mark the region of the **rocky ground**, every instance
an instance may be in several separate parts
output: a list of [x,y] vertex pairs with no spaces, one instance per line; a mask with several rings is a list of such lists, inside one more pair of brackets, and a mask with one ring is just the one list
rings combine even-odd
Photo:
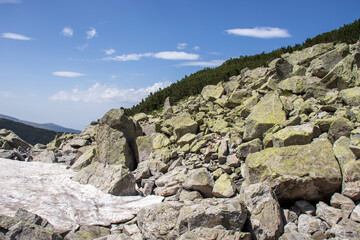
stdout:
[[[286,54],[263,67],[252,70],[244,69],[240,75],[231,77],[229,81],[205,87],[200,95],[191,97],[173,106],[169,100],[165,102],[163,110],[150,115],[142,113],[128,118],[122,110],[112,109],[95,125],[87,127],[80,135],[71,134],[58,137],[47,146],[35,146],[23,153],[7,131],[0,132],[3,149],[0,156],[13,159],[64,163],[77,172],[72,179],[84,184],[90,184],[104,192],[119,196],[138,195],[156,195],[166,197],[162,203],[142,208],[132,220],[116,226],[116,230],[110,231],[108,226],[83,226],[59,237],[69,239],[180,239],[360,239],[360,107],[360,43],[352,45],[327,43],[318,45],[290,54]],[[0,229],[6,237],[12,235],[17,221],[28,222],[16,217],[0,222]]]

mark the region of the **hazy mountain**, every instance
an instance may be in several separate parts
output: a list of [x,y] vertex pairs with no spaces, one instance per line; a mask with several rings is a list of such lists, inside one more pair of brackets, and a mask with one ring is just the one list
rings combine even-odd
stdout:
[[0,118],[7,119],[12,121],[21,123],[38,128],[44,129],[56,132],[76,133],[80,133],[82,131],[79,130],[68,128],[63,127],[59,125],[52,123],[46,123],[42,124],[18,119],[13,117],[1,114],[0,113]]
[[17,134],[20,138],[32,145],[39,143],[43,144],[47,144],[48,143],[54,139],[57,133],[53,131],[48,130],[41,128],[37,128],[20,122],[14,121],[8,119],[0,118],[0,129],[7,129],[12,131]]

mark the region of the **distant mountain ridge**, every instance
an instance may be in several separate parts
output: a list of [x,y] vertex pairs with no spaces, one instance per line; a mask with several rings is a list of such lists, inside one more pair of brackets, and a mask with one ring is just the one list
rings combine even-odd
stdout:
[[63,127],[59,125],[52,123],[46,123],[42,124],[18,119],[18,118],[13,117],[2,114],[0,114],[0,118],[10,120],[12,121],[21,123],[38,128],[56,132],[77,133],[75,134],[78,134],[82,132],[79,130],[68,128]]

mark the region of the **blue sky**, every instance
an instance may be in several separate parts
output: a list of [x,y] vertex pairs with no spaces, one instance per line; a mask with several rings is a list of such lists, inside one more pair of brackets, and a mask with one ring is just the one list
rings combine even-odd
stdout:
[[300,43],[318,34],[332,30],[352,22],[360,17],[360,0],[333,1],[291,1],[287,0],[271,1],[226,0],[220,1],[211,0],[181,1],[157,0],[28,0],[0,0],[0,113],[26,120],[42,123],[50,122],[81,130],[92,121],[102,117],[110,108],[129,107],[137,103],[148,94],[166,86],[205,67],[215,67],[230,58],[270,51],[280,47]]

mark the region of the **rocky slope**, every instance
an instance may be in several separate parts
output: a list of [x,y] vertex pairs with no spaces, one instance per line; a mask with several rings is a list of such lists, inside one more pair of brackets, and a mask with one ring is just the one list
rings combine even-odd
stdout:
[[[360,239],[360,131],[360,43],[352,45],[327,43],[318,45],[290,54],[286,54],[263,67],[252,70],[244,69],[239,76],[233,76],[226,82],[204,87],[200,95],[188,98],[173,106],[166,100],[163,110],[153,115],[139,114],[128,118],[122,110],[111,109],[100,121],[98,125],[87,127],[81,134],[64,135],[56,139],[45,148],[33,148],[34,156],[43,154],[41,158],[32,157],[36,161],[64,162],[77,172],[73,179],[84,184],[91,184],[105,192],[115,195],[157,195],[165,197],[165,202],[142,209],[132,221],[119,225],[120,231],[100,239],[345,239]],[[83,236],[87,228],[79,228],[64,239],[90,239]]]

